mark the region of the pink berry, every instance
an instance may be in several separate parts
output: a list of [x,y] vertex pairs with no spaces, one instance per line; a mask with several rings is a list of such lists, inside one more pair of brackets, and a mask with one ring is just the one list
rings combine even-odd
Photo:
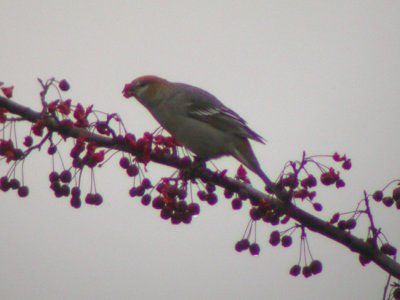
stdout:
[[294,276],[295,277],[299,275],[301,271],[301,266],[299,265],[293,265],[290,270],[290,275]]
[[311,266],[309,266],[312,273],[313,274],[315,275],[321,273],[322,271],[322,263],[318,260],[313,260],[310,265]]
[[260,252],[260,246],[256,243],[252,243],[254,244],[251,244],[249,248],[250,254],[254,256],[258,256]]
[[121,167],[121,168],[126,169],[129,167],[130,163],[129,159],[126,157],[122,157],[119,162],[119,163]]
[[199,215],[200,213],[200,208],[199,204],[195,203],[190,203],[187,207],[187,209],[190,215],[195,216],[195,215]]
[[22,186],[18,188],[18,195],[21,197],[27,197],[29,193],[29,188],[26,186]]
[[270,235],[269,243],[273,246],[277,246],[280,242],[280,232],[276,230],[274,231],[272,231]]
[[64,91],[68,91],[70,88],[70,86],[68,82],[64,79],[59,82],[59,86],[60,90]]
[[242,207],[242,200],[241,200],[238,198],[234,198],[231,203],[232,207],[232,209],[237,210],[241,209]]
[[286,236],[288,235],[284,236],[283,236],[281,240],[282,246],[286,248],[291,246],[292,244],[292,240],[291,236]]

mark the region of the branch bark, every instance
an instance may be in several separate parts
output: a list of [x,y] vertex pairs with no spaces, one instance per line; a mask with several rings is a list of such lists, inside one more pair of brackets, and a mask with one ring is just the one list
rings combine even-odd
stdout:
[[[282,212],[297,221],[305,227],[343,245],[350,250],[367,257],[389,274],[400,280],[400,264],[371,245],[367,243],[362,239],[355,236],[348,232],[342,230],[286,201],[282,200],[278,197],[269,195],[237,180],[225,176],[221,178],[220,174],[206,170],[200,170],[194,175],[205,182],[212,182],[221,187],[244,191],[252,198],[257,199],[262,199],[275,209]],[[4,108],[11,113],[17,115],[26,120],[33,123],[39,120],[44,121],[47,128],[51,131],[62,133],[64,136],[74,138],[85,137],[89,142],[93,142],[99,146],[110,149],[122,151],[136,156],[141,154],[135,149],[133,149],[128,145],[115,139],[90,132],[84,129],[76,127],[66,127],[61,125],[52,118],[51,118],[7,98],[0,96],[0,108]],[[149,157],[153,162],[174,168],[179,169],[183,167],[179,160],[167,155],[160,155],[152,152]]]

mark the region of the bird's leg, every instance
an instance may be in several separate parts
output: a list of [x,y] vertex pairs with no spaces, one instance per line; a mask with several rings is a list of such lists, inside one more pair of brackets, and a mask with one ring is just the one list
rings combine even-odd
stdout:
[[200,158],[197,156],[195,156],[192,164],[184,167],[184,168],[181,169],[181,176],[188,179],[192,178],[192,179],[196,177],[195,175],[197,171],[204,169],[206,167],[206,163],[207,159]]
[[192,167],[194,169],[202,169],[206,167],[206,165],[207,159],[201,158],[197,156],[195,156],[194,161]]

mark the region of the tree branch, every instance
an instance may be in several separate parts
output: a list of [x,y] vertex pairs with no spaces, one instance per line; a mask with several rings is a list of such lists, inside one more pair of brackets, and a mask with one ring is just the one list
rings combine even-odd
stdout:
[[[221,187],[246,192],[251,198],[265,201],[271,207],[287,215],[300,223],[307,228],[343,245],[350,250],[358,253],[370,259],[388,273],[396,278],[400,279],[400,264],[374,247],[363,240],[346,231],[342,230],[286,201],[283,201],[277,197],[269,195],[239,181],[219,174],[206,169],[202,169],[195,172],[194,176],[206,182],[212,182]],[[84,137],[88,142],[92,142],[101,147],[118,150],[137,156],[141,155],[140,151],[131,147],[123,141],[93,133],[81,128],[64,126],[51,117],[42,113],[33,110],[16,102],[0,96],[0,108],[5,108],[8,112],[17,115],[30,122],[34,123],[39,120],[42,120],[49,131],[58,132],[67,137],[75,138]],[[169,155],[160,155],[151,151],[150,156],[151,161],[167,166],[181,170],[184,166],[181,161]]]

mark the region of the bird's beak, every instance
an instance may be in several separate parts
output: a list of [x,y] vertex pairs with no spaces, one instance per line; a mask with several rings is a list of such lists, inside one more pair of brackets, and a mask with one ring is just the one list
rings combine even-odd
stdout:
[[124,87],[123,92],[122,90],[123,95],[125,98],[129,98],[133,96],[135,96],[135,86],[134,82],[133,82],[126,84]]

